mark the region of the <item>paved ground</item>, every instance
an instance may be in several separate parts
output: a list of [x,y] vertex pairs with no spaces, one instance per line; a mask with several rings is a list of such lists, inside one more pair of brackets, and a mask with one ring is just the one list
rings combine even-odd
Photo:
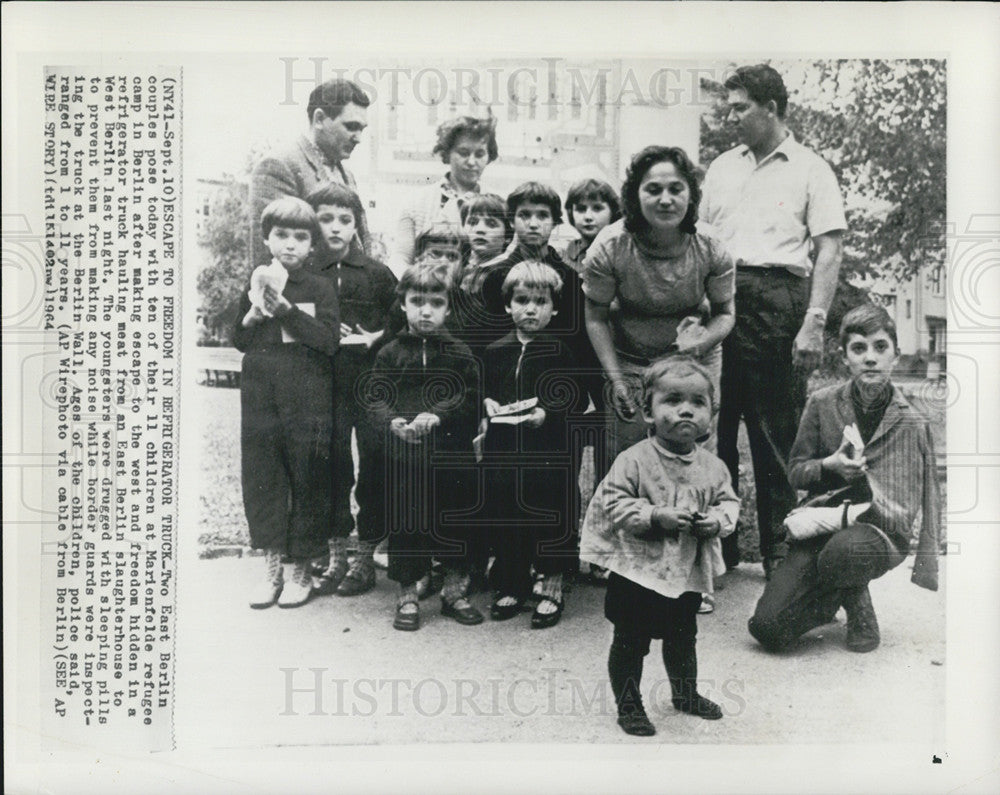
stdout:
[[[178,749],[438,742],[673,743],[831,743],[926,744],[930,754],[941,742],[945,679],[944,590],[931,593],[908,583],[912,559],[871,585],[884,641],[876,652],[862,656],[844,650],[844,619],[808,634],[796,648],[780,655],[765,654],[745,631],[746,620],[765,582],[759,565],[745,564],[725,577],[715,614],[698,618],[701,691],[720,702],[727,716],[711,723],[674,712],[656,644],[647,661],[642,690],[659,734],[650,739],[629,738],[616,727],[605,668],[610,629],[602,614],[602,589],[579,584],[569,596],[564,620],[552,630],[530,631],[527,614],[517,620],[465,628],[439,615],[437,598],[424,602],[422,630],[406,634],[391,629],[394,587],[380,571],[377,590],[359,598],[322,597],[297,610],[249,610],[245,600],[262,563],[260,558],[192,560],[180,571],[176,731]],[[474,597],[480,609],[488,606],[486,595]]]

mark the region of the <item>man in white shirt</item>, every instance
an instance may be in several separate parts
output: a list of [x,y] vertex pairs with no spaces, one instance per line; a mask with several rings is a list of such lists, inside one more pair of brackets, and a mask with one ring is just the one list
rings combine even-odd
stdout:
[[[837,286],[846,221],[840,190],[830,166],[818,154],[798,143],[784,122],[788,96],[781,76],[769,65],[741,66],[725,83],[730,122],[735,123],[741,144],[716,158],[706,174],[699,216],[728,247],[737,264],[736,327],[724,342],[718,451],[730,470],[734,487],[738,486],[737,432],[741,417],[746,423],[754,468],[761,555],[767,576],[784,556],[781,524],[797,498],[787,479],[787,462],[805,400],[807,375],[820,363],[826,314]],[[736,532],[725,540],[724,557],[731,568],[740,562]]]

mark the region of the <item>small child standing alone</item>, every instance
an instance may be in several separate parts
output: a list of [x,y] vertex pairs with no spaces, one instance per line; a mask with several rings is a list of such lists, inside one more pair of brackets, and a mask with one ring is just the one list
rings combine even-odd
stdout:
[[[338,307],[335,287],[325,279],[302,269],[319,235],[315,213],[307,203],[291,196],[271,202],[262,213],[261,230],[273,259],[269,269],[279,264],[288,274],[281,292],[271,283],[255,279],[254,304],[248,292],[242,295],[233,345],[244,354],[241,381],[241,459],[243,498],[252,547],[265,550],[265,575],[250,597],[251,608],[297,607],[308,601],[311,591],[310,559],[324,553],[330,532],[330,444],[332,420],[332,357],[337,350]],[[291,581],[285,583],[282,564],[285,557],[292,559]]]
[[714,411],[714,391],[708,371],[691,359],[679,357],[656,361],[644,372],[642,412],[654,434],[621,452],[596,490],[587,512],[581,538],[581,559],[610,569],[604,614],[615,626],[607,665],[618,712],[618,724],[629,734],[645,736],[656,734],[643,706],[640,690],[643,662],[652,638],[663,638],[662,653],[675,709],[707,719],[722,718],[720,707],[697,692],[696,621],[702,593],[712,593],[714,572],[724,571],[719,538],[734,531],[740,504],[732,489],[727,467],[695,441],[707,431]]

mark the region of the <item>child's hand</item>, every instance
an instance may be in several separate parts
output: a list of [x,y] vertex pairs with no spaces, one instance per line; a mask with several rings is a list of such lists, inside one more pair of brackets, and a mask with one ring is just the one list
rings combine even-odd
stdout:
[[413,428],[401,417],[396,417],[390,423],[390,431],[400,439],[410,444],[418,444],[422,441],[416,434]]
[[281,317],[291,311],[292,306],[288,300],[270,285],[266,285],[264,291],[264,302],[266,309],[276,317]]
[[718,519],[706,516],[696,512],[693,516],[693,521],[690,529],[691,535],[699,539],[709,539],[718,535],[721,531],[721,524]]
[[358,324],[356,324],[355,329],[357,334],[365,337],[365,347],[370,349],[374,343],[382,337],[384,333],[384,329],[373,332],[370,332],[366,330]]
[[441,422],[440,418],[434,414],[425,412],[420,414],[410,423],[410,427],[418,438],[422,438],[431,432],[433,428],[439,426]]
[[496,401],[490,398],[484,398],[484,407],[487,417],[493,417],[500,411],[500,404]]
[[651,526],[649,530],[644,532],[635,534],[636,538],[643,540],[660,540],[665,537],[676,538],[681,530],[689,530],[692,522],[692,513],[675,508],[663,506],[655,506],[651,518]]
[[262,323],[267,319],[259,307],[255,305],[246,313],[242,321],[243,327],[250,327]]
[[544,423],[546,416],[545,410],[539,407],[535,407],[530,413],[526,415],[524,422],[525,425],[536,428],[541,426]]
[[853,445],[845,438],[836,452],[822,460],[822,466],[823,470],[836,474],[848,481],[857,479],[863,475],[866,470],[866,458],[862,456],[856,458],[852,457]]

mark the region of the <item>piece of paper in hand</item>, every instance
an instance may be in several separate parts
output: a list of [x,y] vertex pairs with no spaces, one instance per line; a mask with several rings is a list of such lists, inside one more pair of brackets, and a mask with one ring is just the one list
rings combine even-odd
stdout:
[[278,261],[272,260],[268,265],[255,268],[251,276],[251,283],[248,295],[252,305],[258,307],[267,317],[273,317],[272,313],[264,307],[264,292],[266,287],[270,286],[281,295],[286,285],[288,277],[288,272]]
[[538,397],[534,397],[523,400],[514,402],[500,406],[490,419],[491,424],[505,424],[516,425],[524,422],[528,419],[530,412],[538,405]]
[[854,458],[859,458],[863,455],[865,446],[856,423],[853,423],[844,427],[843,437],[852,447],[854,451]]

